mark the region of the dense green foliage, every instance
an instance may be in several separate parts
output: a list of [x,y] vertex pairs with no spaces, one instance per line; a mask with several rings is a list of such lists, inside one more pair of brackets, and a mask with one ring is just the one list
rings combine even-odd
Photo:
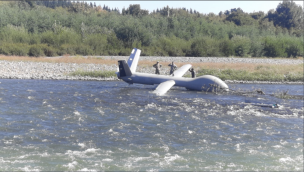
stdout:
[[111,10],[105,6],[103,8],[94,4],[80,3],[75,3],[68,0],[62,1],[14,1],[0,4],[0,54],[9,55],[52,56],[68,54],[73,55],[77,54],[84,55],[129,55],[132,48],[136,47],[142,49],[142,55],[151,56],[229,56],[252,57],[292,57],[303,56],[303,30],[300,26],[302,21],[300,16],[304,11],[291,1],[284,1],[278,5],[276,11],[271,11],[266,14],[262,12],[246,13],[239,9],[232,9],[223,13],[203,15],[191,9],[172,9],[165,7],[150,13],[146,10],[142,10],[139,5],[131,5],[121,13],[116,8]]

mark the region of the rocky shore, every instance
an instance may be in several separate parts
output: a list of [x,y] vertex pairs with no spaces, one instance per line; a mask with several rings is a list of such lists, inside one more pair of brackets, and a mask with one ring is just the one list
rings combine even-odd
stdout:
[[[68,74],[77,71],[117,71],[117,65],[89,64],[63,63],[34,62],[12,61],[0,60],[0,78],[5,79],[45,79],[68,80],[89,80],[108,81],[119,80],[115,77],[103,78],[90,77],[86,76],[72,76]],[[253,58],[233,58],[201,57],[202,58],[194,57],[147,57],[143,56],[140,60],[154,61],[169,62],[173,61],[178,62],[185,62],[194,63],[201,62],[224,63],[243,63],[278,64],[303,64],[303,60],[289,59],[275,59]],[[150,67],[143,67],[145,68],[138,67],[137,72],[154,73],[154,68]],[[104,57],[101,58],[108,59],[118,60],[125,59],[129,58],[126,56],[112,56]],[[228,80],[224,82],[231,83],[269,83],[271,82],[239,81],[232,81]],[[163,68],[162,73],[169,73],[169,68]],[[303,84],[303,82],[299,82],[298,84]]]
[[98,78],[90,77],[74,76],[70,76],[69,74],[78,70],[89,71],[98,71],[96,70],[106,71],[104,70],[116,71],[118,65],[114,65],[108,66],[110,65],[91,64],[87,64],[65,63],[58,63],[36,62],[28,62],[4,61],[0,61],[0,78],[5,79],[45,79],[68,80],[116,80],[118,79],[113,77],[111,78]]

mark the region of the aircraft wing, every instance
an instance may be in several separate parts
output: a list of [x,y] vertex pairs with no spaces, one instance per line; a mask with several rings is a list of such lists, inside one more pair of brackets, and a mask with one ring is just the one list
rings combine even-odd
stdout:
[[158,95],[162,95],[166,93],[174,84],[175,86],[175,81],[173,80],[169,80],[167,81],[162,83],[158,85],[158,87],[152,92]]
[[190,64],[185,64],[187,65],[183,65],[182,67],[175,71],[174,72],[172,75],[172,76],[177,77],[181,77],[193,66]]

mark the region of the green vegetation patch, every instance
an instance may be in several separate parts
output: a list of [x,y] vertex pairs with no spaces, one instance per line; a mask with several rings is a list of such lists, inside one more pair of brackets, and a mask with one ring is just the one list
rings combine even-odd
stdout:
[[197,73],[197,76],[208,75],[213,75],[223,80],[229,80],[250,81],[260,81],[281,82],[302,82],[304,81],[303,72],[291,72],[287,74],[283,74],[279,73],[275,70],[259,70],[251,72],[251,71],[242,70],[224,69],[225,70],[217,69],[199,69]]
[[116,75],[115,71],[86,71],[78,70],[69,74],[71,76],[82,76],[97,77],[101,77],[105,78],[110,77],[116,77]]
[[138,48],[142,50],[142,56],[216,57],[226,56],[249,57],[281,57],[292,58],[303,57],[303,32],[301,20],[303,12],[302,8],[292,1],[288,0],[279,3],[276,10],[272,10],[267,13],[261,12],[246,13],[240,8],[227,10],[218,14],[211,13],[203,14],[191,9],[182,8],[176,9],[167,7],[151,12],[141,9],[139,4],[130,5],[127,9],[120,10],[93,5],[93,3],[50,0],[46,1],[30,1],[18,1],[0,2],[0,54],[18,56],[29,56],[38,57],[42,56],[85,55],[99,55],[128,56],[133,48]]

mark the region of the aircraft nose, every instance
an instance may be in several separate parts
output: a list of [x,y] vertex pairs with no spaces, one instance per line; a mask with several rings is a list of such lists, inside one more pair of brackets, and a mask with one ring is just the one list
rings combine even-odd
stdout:
[[221,90],[226,91],[228,92],[229,90],[229,88],[227,84],[221,80],[218,80],[216,83]]
[[207,91],[215,92],[220,91],[229,91],[229,87],[228,86],[225,82],[218,78],[214,76],[208,75],[209,76],[205,76],[202,78],[202,82],[203,84],[201,89]]

